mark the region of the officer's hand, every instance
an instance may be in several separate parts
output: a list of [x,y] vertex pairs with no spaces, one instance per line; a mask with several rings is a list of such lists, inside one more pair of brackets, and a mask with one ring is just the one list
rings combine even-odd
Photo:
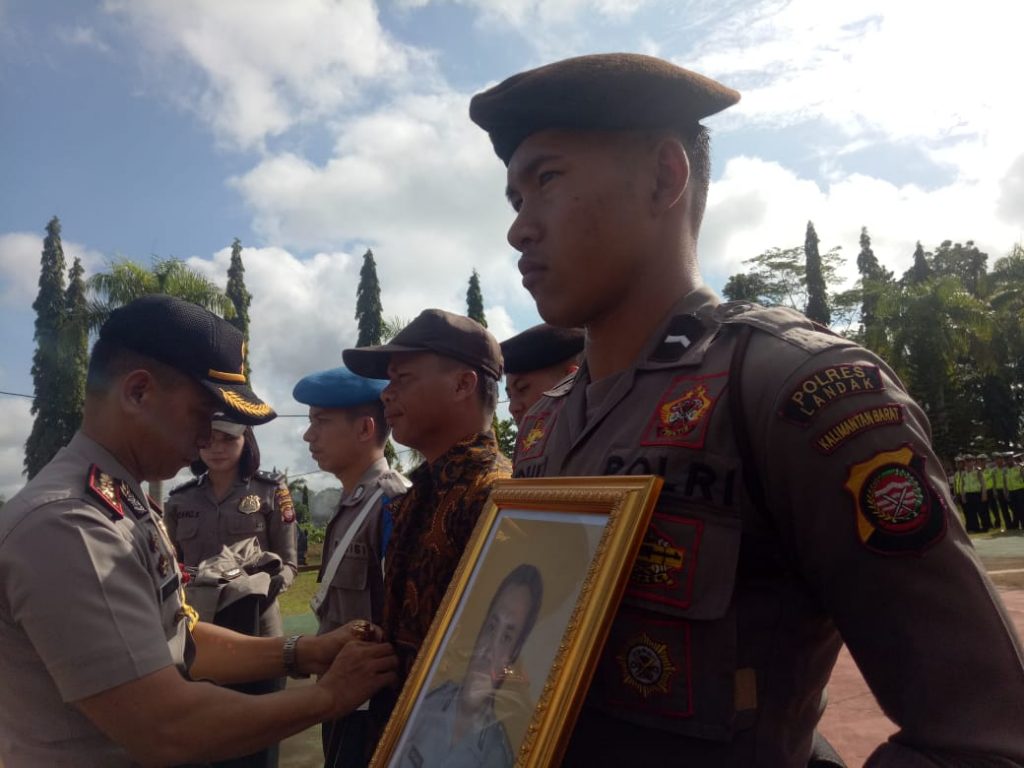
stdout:
[[316,637],[303,638],[297,657],[297,666],[302,673],[322,674],[329,668],[337,655],[347,644],[353,641],[377,642],[383,639],[383,629],[365,620],[355,620],[332,631]]
[[320,677],[316,684],[331,693],[333,706],[330,718],[335,719],[350,713],[379,690],[397,682],[398,660],[390,644],[353,641],[344,646],[325,674]]

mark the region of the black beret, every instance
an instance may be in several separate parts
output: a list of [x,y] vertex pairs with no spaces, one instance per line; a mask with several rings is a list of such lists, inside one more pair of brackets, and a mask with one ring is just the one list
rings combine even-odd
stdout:
[[506,165],[521,142],[535,132],[547,129],[587,130],[632,130],[678,128],[689,126],[736,103],[740,97],[738,92],[711,79],[658,58],[638,54],[615,53],[583,56],[567,59],[514,75],[501,83],[473,97],[470,103],[470,118],[489,134],[496,153]]
[[387,370],[391,354],[398,352],[430,352],[457,360],[484,372],[496,380],[501,378],[503,372],[501,351],[497,341],[487,329],[471,318],[437,309],[426,309],[385,345],[361,347],[343,350],[343,360],[350,370],[361,376],[376,379],[388,379]]
[[583,351],[586,333],[581,329],[568,329],[555,327],[542,323],[504,341],[500,345],[504,360],[506,373],[519,374],[542,369],[567,360]]

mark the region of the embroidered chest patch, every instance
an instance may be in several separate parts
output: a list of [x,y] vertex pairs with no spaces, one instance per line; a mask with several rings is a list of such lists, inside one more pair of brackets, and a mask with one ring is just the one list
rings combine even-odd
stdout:
[[655,513],[654,519],[647,530],[628,582],[626,597],[631,604],[651,603],[686,608],[691,604],[693,581],[703,528],[703,521],[682,518]]
[[802,426],[807,426],[819,412],[835,401],[853,395],[881,392],[884,388],[880,372],[877,366],[852,364],[831,366],[818,370],[800,382],[789,395],[779,412],[784,419]]
[[557,411],[543,411],[528,417],[520,434],[516,450],[516,462],[536,458],[542,455],[556,418]]
[[845,487],[854,499],[857,531],[860,540],[868,549],[883,554],[901,554],[921,552],[943,537],[946,527],[945,508],[940,496],[933,490],[925,475],[925,458],[917,454],[908,445],[897,450],[881,452],[850,468]]
[[675,378],[659,401],[648,423],[641,440],[642,445],[664,445],[693,448],[703,447],[710,418],[727,381],[727,372],[705,376],[684,376]]
[[667,644],[654,641],[644,633],[633,638],[621,649],[616,657],[622,671],[622,682],[646,699],[653,694],[668,694],[673,678],[678,671],[669,653]]

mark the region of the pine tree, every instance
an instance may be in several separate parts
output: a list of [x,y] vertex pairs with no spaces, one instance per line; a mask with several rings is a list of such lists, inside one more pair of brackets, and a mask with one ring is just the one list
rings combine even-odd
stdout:
[[59,220],[55,215],[47,225],[42,254],[38,293],[32,307],[36,311],[35,332],[36,350],[33,357],[32,373],[34,385],[34,398],[31,411],[35,418],[25,449],[24,467],[29,479],[33,478],[71,438],[73,430],[69,431],[64,419],[62,362],[60,352],[61,336],[67,314],[65,303],[65,260],[60,236],[61,228]]
[[[232,248],[230,265],[227,273],[228,279],[225,293],[231,301],[235,311],[235,316],[228,321],[241,331],[247,344],[249,339],[249,307],[251,303],[252,295],[248,292],[244,280],[245,269],[242,260],[242,247],[239,239],[235,238],[232,244]],[[245,370],[246,379],[251,383],[251,368],[248,357],[246,355]]]
[[862,295],[861,310],[861,319],[865,333],[869,340],[874,331],[876,324],[876,312],[879,294],[892,279],[892,273],[881,266],[871,247],[871,240],[866,227],[862,227],[859,243],[861,249],[857,258],[857,265],[861,278]]
[[915,248],[913,265],[904,273],[903,280],[912,285],[918,285],[928,280],[932,275],[933,271],[920,241],[918,241]]
[[469,280],[469,284],[466,297],[467,303],[467,316],[479,322],[484,328],[488,327],[484,311],[483,299],[479,280],[479,276],[476,270],[474,269]]
[[805,271],[807,282],[808,299],[805,312],[808,318],[826,326],[830,324],[831,316],[828,299],[826,283],[823,273],[821,257],[818,248],[819,241],[812,222],[808,221],[805,242]]
[[380,289],[373,252],[369,248],[364,255],[363,262],[360,272],[360,280],[357,288],[355,318],[358,322],[359,333],[356,345],[358,347],[377,345],[382,343],[384,325]]
[[88,310],[84,272],[80,259],[76,256],[69,274],[69,283],[65,296],[65,307],[67,315],[63,329],[61,346],[62,368],[65,377],[64,394],[66,428],[72,433],[81,425],[85,396],[85,386],[88,364]]

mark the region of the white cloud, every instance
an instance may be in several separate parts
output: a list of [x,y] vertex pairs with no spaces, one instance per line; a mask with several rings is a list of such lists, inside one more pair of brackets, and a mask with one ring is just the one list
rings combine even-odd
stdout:
[[[621,20],[632,15],[649,0],[452,0],[457,4],[472,8],[480,14],[482,23],[507,25],[518,28],[529,28],[534,31],[546,26],[566,24],[578,21],[582,14],[594,14],[604,19]],[[408,7],[424,7],[430,4],[430,0],[406,0],[402,4]]]
[[71,27],[61,27],[57,29],[57,38],[68,45],[89,48],[104,54],[109,54],[111,50],[109,45],[100,38],[92,27],[78,25]]
[[714,285],[722,285],[729,275],[747,269],[741,262],[771,247],[783,248],[802,245],[807,221],[813,221],[823,250],[840,245],[847,261],[845,275],[854,279],[861,226],[868,226],[873,249],[882,263],[899,274],[909,267],[916,241],[920,240],[930,250],[946,239],[963,242],[972,238],[989,256],[989,266],[1008,251],[1020,232],[997,217],[996,204],[1000,191],[997,183],[956,182],[933,191],[911,184],[898,186],[887,181],[856,174],[823,184],[801,177],[777,163],[749,157],[736,157],[727,162],[722,178],[712,185],[699,251],[706,278]]
[[[43,248],[43,236],[22,232],[13,232],[0,235],[0,307],[29,309],[38,291],[41,253]],[[80,257],[87,276],[102,266],[104,257],[99,252],[71,241],[62,241],[66,264],[70,267],[75,257]]]
[[431,71],[430,57],[394,40],[381,26],[373,0],[291,0],[282,3],[277,0],[182,0],[171,3],[155,0],[106,0],[105,9],[124,18],[139,35],[146,52],[173,61],[182,60],[199,69],[205,82],[198,87],[187,80],[176,85],[177,96],[199,113],[219,135],[244,147],[258,147],[267,136],[279,135],[295,125],[318,120],[362,103],[366,89],[401,85],[414,67],[419,78]]
[[9,397],[0,397],[0,494],[9,500],[24,483],[23,471],[24,445],[31,430],[32,422],[30,413],[31,401],[25,398]]

